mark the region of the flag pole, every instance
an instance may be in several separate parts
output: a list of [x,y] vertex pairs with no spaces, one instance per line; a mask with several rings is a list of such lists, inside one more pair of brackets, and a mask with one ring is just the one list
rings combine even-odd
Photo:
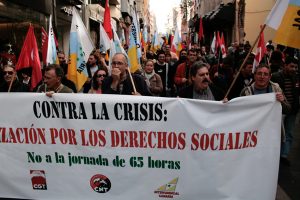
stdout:
[[11,91],[12,85],[16,76],[16,72],[15,71],[12,77],[12,81],[11,79],[8,90],[8,93]]
[[251,48],[248,53],[240,67],[236,75],[235,76],[235,77],[230,86],[224,98],[224,99],[227,98],[230,92],[238,77],[241,71],[241,70],[244,66],[245,65],[248,58],[252,52],[254,47],[254,45],[255,47],[259,39],[261,34],[264,30],[266,26],[266,24],[264,24],[259,33],[254,43],[251,47]]
[[135,95],[137,93],[134,81],[133,80],[132,75],[130,71],[130,68],[127,68],[129,75],[133,88]]

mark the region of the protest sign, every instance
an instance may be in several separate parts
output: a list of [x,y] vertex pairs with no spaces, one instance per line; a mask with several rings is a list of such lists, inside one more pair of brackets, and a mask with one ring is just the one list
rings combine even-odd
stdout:
[[221,102],[168,98],[109,95],[77,94],[55,94],[51,99],[44,94],[17,93],[11,94],[1,94],[0,115],[1,120],[0,125],[0,197],[35,199],[111,199],[118,200],[129,199],[133,200],[172,199],[204,199],[208,200],[235,199],[249,200],[258,199],[275,199],[279,163],[281,106],[275,99],[275,94],[268,94],[237,98],[225,104]]

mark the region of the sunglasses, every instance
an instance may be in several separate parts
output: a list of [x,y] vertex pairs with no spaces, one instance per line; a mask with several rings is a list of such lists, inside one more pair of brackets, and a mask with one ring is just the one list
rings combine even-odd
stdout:
[[96,78],[97,77],[98,78],[102,77],[106,77],[106,75],[104,74],[97,74]]
[[3,71],[4,75],[8,74],[9,75],[13,75],[13,71]]

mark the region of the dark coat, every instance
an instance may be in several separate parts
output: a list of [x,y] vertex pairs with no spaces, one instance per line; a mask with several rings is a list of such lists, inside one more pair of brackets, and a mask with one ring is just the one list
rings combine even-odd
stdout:
[[[105,94],[115,94],[130,95],[134,92],[133,88],[129,75],[128,75],[126,79],[122,82],[123,85],[122,90],[119,86],[116,91],[112,89],[111,86],[113,80],[111,76],[108,77],[103,80],[102,85],[102,93]],[[144,79],[141,75],[136,74],[132,74],[132,77],[134,81],[137,92],[144,96],[152,96]]]
[[[28,85],[21,82],[17,80],[15,80],[12,85],[10,93],[11,92],[29,92],[30,90],[29,91],[29,87]],[[8,92],[9,86],[9,85],[6,81],[2,81],[4,82],[0,85],[0,92]]]
[[[294,100],[292,105],[291,106],[291,112],[295,114],[296,113],[298,112],[299,108],[299,83],[296,74],[293,76],[289,78],[291,78],[293,89],[292,87],[293,97]],[[278,83],[283,92],[284,94],[285,92],[285,87],[284,82],[285,76],[283,72],[284,71],[280,71],[273,74],[272,75],[271,80],[276,83]]]

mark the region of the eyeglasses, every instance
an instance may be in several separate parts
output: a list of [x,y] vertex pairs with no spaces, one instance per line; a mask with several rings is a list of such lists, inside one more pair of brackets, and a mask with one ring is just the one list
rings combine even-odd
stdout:
[[97,76],[97,78],[106,77],[106,75],[104,74],[97,74],[96,78]]
[[267,77],[271,75],[268,73],[261,72],[257,72],[256,75],[258,76],[262,76]]
[[13,75],[13,71],[3,71],[4,75],[8,74],[9,75]]
[[114,61],[113,60],[112,65],[124,65],[124,63],[122,62]]

